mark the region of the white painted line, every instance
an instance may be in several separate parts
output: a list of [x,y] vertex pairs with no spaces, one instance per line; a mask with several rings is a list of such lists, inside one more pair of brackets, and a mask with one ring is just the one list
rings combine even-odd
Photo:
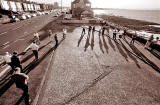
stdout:
[[24,32],[24,34],[28,34],[28,32]]
[[0,33],[0,36],[6,34],[8,32],[2,32],[4,33]]
[[2,45],[7,45],[9,42],[9,41],[5,43]]
[[37,105],[38,103],[39,98],[43,87],[44,86],[47,74],[49,71],[49,67],[50,69],[51,64],[54,54],[54,49],[53,51],[50,58],[49,62],[47,66],[46,71],[44,74],[44,75],[40,84],[40,86],[37,93],[35,98],[32,104],[33,105]]
[[5,49],[11,45],[7,45],[2,49]]
[[23,26],[20,26],[14,29],[11,30],[16,30],[22,27]]
[[12,43],[15,43],[19,40],[16,40]]
[[10,68],[10,66],[8,66],[1,72],[0,73],[0,77],[2,77]]

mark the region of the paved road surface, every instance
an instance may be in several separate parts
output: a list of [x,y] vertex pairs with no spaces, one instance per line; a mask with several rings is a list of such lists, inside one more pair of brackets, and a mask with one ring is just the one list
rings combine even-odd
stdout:
[[29,40],[33,38],[33,33],[39,30],[49,23],[49,22],[53,21],[54,18],[52,14],[48,14],[50,15],[45,15],[36,17],[26,20],[15,23],[6,24],[2,25],[0,25],[0,55],[3,55],[5,51],[13,52],[15,50],[21,51],[29,44]]
[[135,44],[136,48],[127,44],[130,39],[127,38],[127,41],[121,40],[116,41],[119,43],[116,43],[108,37],[105,36],[103,37],[97,32],[89,36],[86,33],[84,36],[80,34],[82,29],[80,28],[76,28],[73,33],[68,33],[67,37],[57,49],[51,63],[50,70],[47,77],[46,83],[41,94],[38,105],[160,105],[160,75],[155,69],[159,69],[160,65],[160,61],[146,50],[145,50],[141,44],[137,43]]

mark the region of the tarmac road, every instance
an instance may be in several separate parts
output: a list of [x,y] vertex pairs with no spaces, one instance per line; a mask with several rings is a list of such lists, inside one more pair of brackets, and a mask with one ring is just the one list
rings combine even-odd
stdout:
[[156,66],[159,70],[160,65],[160,61],[146,50],[144,49],[142,45],[136,42],[135,47],[127,45],[130,39],[125,40],[121,39],[116,42],[110,38],[106,36],[99,35],[99,33],[95,31],[94,35],[81,35],[82,28],[76,28],[72,33],[68,33],[66,39],[62,43],[57,49],[53,58],[51,62],[50,69],[44,86],[40,96],[39,101],[37,105],[160,105],[160,73],[155,70]]
[[15,50],[20,51],[24,50],[27,45],[29,44],[29,40],[33,38],[33,33],[38,31],[50,22],[54,20],[55,19],[52,14],[48,14],[50,15],[44,15],[36,17],[26,20],[14,23],[11,23],[0,25],[0,55],[2,55],[7,51],[11,53]]

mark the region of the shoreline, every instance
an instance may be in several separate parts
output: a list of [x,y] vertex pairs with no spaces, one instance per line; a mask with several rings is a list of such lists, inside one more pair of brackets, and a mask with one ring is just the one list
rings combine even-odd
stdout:
[[156,34],[160,34],[160,28],[158,27],[154,27],[156,26],[160,26],[160,24],[152,22],[143,21],[141,20],[131,19],[119,16],[102,15],[101,15],[95,15],[107,21],[108,22],[115,24],[121,27],[127,28],[131,30],[140,31],[144,31],[148,33]]

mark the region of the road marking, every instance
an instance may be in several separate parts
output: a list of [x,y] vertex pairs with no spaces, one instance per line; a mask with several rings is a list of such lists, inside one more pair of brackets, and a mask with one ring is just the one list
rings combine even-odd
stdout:
[[3,48],[4,49],[5,49],[11,45],[8,45]]
[[9,41],[5,43],[4,42],[3,46],[7,45],[9,42]]
[[16,30],[22,27],[23,26],[20,26],[14,29],[11,30]]
[[0,33],[0,36],[6,34],[8,32],[2,32],[4,33]]

